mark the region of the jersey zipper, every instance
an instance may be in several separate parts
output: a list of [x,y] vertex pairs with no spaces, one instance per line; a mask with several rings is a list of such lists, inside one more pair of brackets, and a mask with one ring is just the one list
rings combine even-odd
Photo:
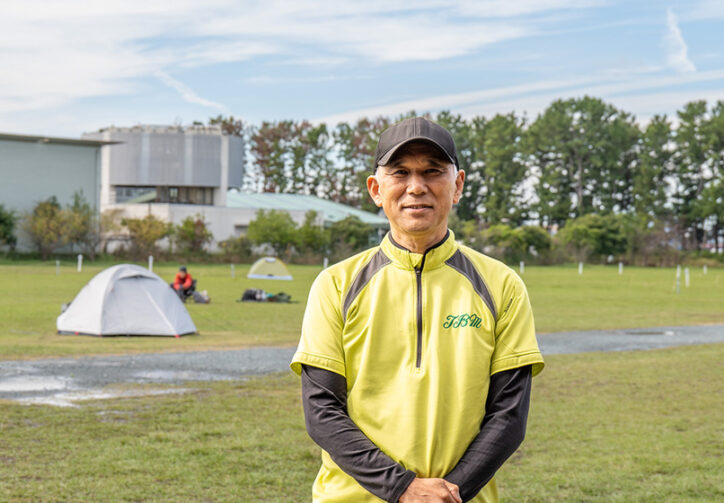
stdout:
[[416,369],[420,369],[421,365],[422,353],[423,329],[422,320],[423,322],[422,295],[422,286],[421,277],[427,251],[423,255],[423,256],[419,267],[415,267],[417,294],[417,303],[416,307],[417,321],[417,335],[416,358]]

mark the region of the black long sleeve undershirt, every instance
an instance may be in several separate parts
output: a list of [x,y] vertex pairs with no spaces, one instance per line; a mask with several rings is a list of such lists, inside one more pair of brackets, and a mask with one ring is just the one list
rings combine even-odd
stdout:
[[[354,478],[363,487],[376,496],[390,503],[396,503],[415,477],[415,473],[406,469],[394,461],[365,436],[348,415],[346,406],[347,394],[346,379],[339,374],[304,364],[302,374],[302,394],[307,430],[311,438],[326,451],[343,471]],[[482,422],[480,432],[471,443],[461,459],[445,479],[458,485],[464,502],[476,495],[521,443],[524,436],[528,410],[531,384],[531,367],[527,366],[498,373],[492,376],[486,403],[486,413]]]
[[337,465],[346,473],[351,476],[363,487],[376,496],[390,503],[396,503],[415,477],[415,473],[402,467],[388,456],[368,438],[351,419],[347,413],[347,386],[345,377],[330,371],[305,365],[302,371],[302,395],[307,430],[311,438],[323,449],[327,451]]
[[529,366],[497,373],[492,376],[486,404],[486,412],[481,425],[481,429],[454,468],[444,478],[448,481],[458,485],[463,502],[469,501],[487,484],[496,472],[521,444],[525,435],[529,407],[532,378],[532,370]]

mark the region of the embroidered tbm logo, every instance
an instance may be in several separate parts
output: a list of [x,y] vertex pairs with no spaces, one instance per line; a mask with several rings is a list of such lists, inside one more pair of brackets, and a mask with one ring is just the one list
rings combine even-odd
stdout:
[[480,328],[482,320],[478,315],[474,314],[466,314],[454,315],[448,315],[445,322],[443,324],[443,328],[447,329],[450,328],[460,328],[465,327]]

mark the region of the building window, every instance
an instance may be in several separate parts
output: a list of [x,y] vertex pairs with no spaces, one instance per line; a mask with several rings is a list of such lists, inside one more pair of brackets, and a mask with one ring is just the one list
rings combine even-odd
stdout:
[[179,201],[179,188],[177,187],[169,187],[168,190],[169,202],[174,203],[180,202]]
[[151,197],[150,201],[155,199],[154,195],[155,187],[122,186],[114,186],[115,194],[115,203],[124,203],[145,196]]

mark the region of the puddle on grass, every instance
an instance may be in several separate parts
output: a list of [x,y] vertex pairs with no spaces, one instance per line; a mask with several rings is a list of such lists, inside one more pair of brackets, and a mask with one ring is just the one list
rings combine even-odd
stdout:
[[144,380],[149,380],[165,382],[192,381],[208,381],[225,380],[229,378],[219,374],[214,374],[205,372],[187,371],[158,370],[138,372],[133,376]]
[[68,380],[62,378],[47,376],[34,376],[30,377],[16,377],[0,380],[0,393],[11,393],[34,392],[50,391],[63,390],[68,388]]
[[658,335],[671,336],[675,335],[675,332],[670,330],[664,331],[650,331],[642,330],[640,331],[628,331],[624,333],[627,335]]
[[126,398],[161,395],[172,394],[181,394],[194,391],[194,389],[188,388],[173,388],[175,389],[164,390],[158,389],[114,391],[104,390],[93,390],[73,392],[59,393],[53,395],[38,397],[26,397],[17,399],[18,402],[30,405],[51,405],[61,407],[80,407],[76,402],[118,398]]

